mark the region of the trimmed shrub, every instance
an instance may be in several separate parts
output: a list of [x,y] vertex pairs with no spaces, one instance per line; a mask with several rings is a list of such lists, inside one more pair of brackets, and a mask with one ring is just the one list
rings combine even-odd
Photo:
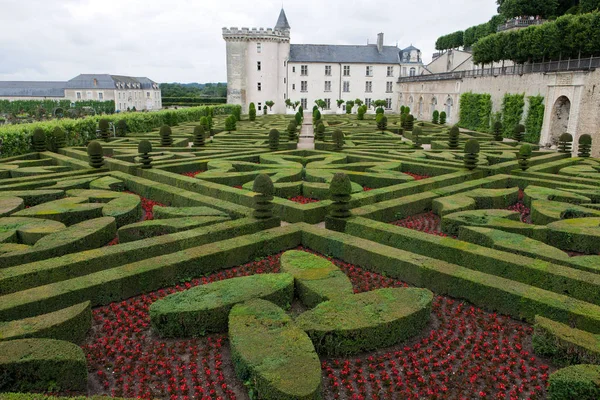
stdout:
[[503,127],[501,121],[495,121],[493,125],[493,130],[494,140],[497,141],[503,141]]
[[270,202],[273,200],[274,186],[270,177],[266,174],[258,174],[254,181],[252,190],[257,193],[254,197],[254,217],[258,219],[267,219],[273,216],[272,209],[274,205]]
[[316,125],[321,119],[321,114],[317,107],[313,112],[313,125]]
[[433,112],[432,119],[432,123],[435,124],[439,124],[439,121],[440,115],[439,111],[435,110]]
[[524,138],[525,130],[525,129],[524,125],[520,124],[518,124],[514,127],[513,134],[513,138],[518,142],[522,142]]
[[592,139],[590,135],[588,134],[584,134],[579,137],[578,144],[579,144],[578,149],[578,157],[586,158],[590,157],[592,143]]
[[110,131],[109,133],[110,126],[110,122],[106,119],[100,119],[98,123],[98,127],[100,136],[105,142],[108,142],[110,137]]
[[520,124],[522,118],[524,107],[524,94],[512,94],[506,93],[503,99],[502,110],[502,123],[504,130],[504,137],[510,137],[515,131],[515,127]]
[[140,159],[140,163],[142,164],[141,169],[150,169],[151,167],[152,158],[148,154],[152,152],[152,146],[150,141],[146,140],[141,140],[138,145],[138,156]]
[[366,114],[367,109],[366,105],[361,105],[363,106],[359,106],[357,110],[357,119],[360,120],[364,120],[365,112]]
[[558,143],[558,151],[561,153],[571,153],[572,149],[573,136],[568,133],[564,133],[560,135]]
[[354,105],[354,101],[350,100],[348,101],[346,101],[346,114],[351,114],[352,112],[352,110],[355,104]]
[[85,354],[80,347],[70,342],[51,339],[19,339],[0,342],[0,375],[2,379],[0,383],[0,392],[11,391],[47,391],[51,386],[56,390],[82,392],[86,390],[88,377]]
[[[239,105],[237,105],[232,108],[232,115],[234,115],[237,121],[241,121],[242,119],[242,114],[241,116],[242,111],[242,107]],[[213,110],[214,109],[210,108],[209,109],[208,117],[209,115],[212,119],[213,114]],[[269,102],[273,104],[275,103],[271,102]],[[264,103],[267,104],[268,102]]]
[[340,151],[343,149],[344,141],[344,135],[342,131],[338,129],[337,129],[332,132],[332,140],[334,144],[334,150],[336,151]]
[[317,125],[315,139],[320,141],[324,141],[325,135],[325,127],[323,123],[322,122]]
[[444,125],[446,122],[447,115],[445,111],[442,111],[440,114],[440,122],[438,122],[442,125]]
[[233,278],[196,287],[167,296],[153,303],[150,308],[150,316],[153,329],[157,331],[161,337],[198,337],[214,332],[226,332],[228,315],[235,304],[250,300],[259,298],[271,301],[281,307],[287,307],[291,304],[294,293],[294,278],[289,274],[279,274],[260,274],[249,276]]
[[249,120],[251,121],[255,121],[256,119],[256,107],[254,103],[252,101],[249,105]]
[[460,131],[458,125],[455,125],[450,128],[449,133],[448,147],[451,149],[455,149],[458,148],[459,144],[459,139]]
[[167,125],[163,125],[160,130],[159,132],[160,136],[160,140],[161,146],[166,147],[168,147],[172,145],[173,141],[172,136],[172,132],[171,127]]
[[44,132],[41,128],[36,128],[33,133],[32,138],[31,137],[33,150],[37,152],[41,152],[46,151],[46,136]]
[[550,374],[548,391],[550,400],[596,400],[600,398],[600,366],[594,365],[583,364],[567,367]]
[[517,157],[520,168],[524,171],[528,169],[529,167],[529,159],[531,158],[532,154],[532,149],[531,145],[527,144],[523,144],[519,149],[519,152],[517,153]]
[[409,114],[406,119],[406,125],[405,129],[409,131],[412,131],[414,126],[414,121],[415,119],[413,115],[411,114]]
[[279,143],[280,135],[279,131],[276,129],[271,129],[269,133],[269,147],[270,151],[277,151],[279,147]]
[[103,149],[101,145],[98,141],[91,141],[87,147],[87,151],[89,158],[89,165],[93,168],[101,168],[104,164]]
[[350,178],[344,173],[335,173],[334,177],[333,177],[329,188],[331,199],[333,202],[330,207],[330,216],[336,218],[347,218],[351,216],[350,208],[349,204],[351,199],[352,188]]
[[205,129],[203,125],[198,125],[194,127],[193,136],[193,146],[196,147],[201,147],[205,146],[205,138],[206,134]]
[[476,169],[479,156],[480,148],[479,142],[475,139],[469,139],[465,144],[465,154],[463,159],[465,168],[471,170]]
[[225,119],[225,130],[227,130],[229,132],[234,131],[237,129],[236,124],[237,120],[236,120],[235,116],[231,115]]
[[300,125],[302,124],[303,116],[301,112],[299,111],[295,114],[294,118],[295,122],[296,125]]
[[51,140],[50,146],[52,151],[56,151],[59,149],[66,147],[66,134],[63,129],[59,126],[58,126],[54,128]]
[[387,117],[383,114],[377,114],[376,119],[377,127],[380,131],[384,132],[387,128],[387,121],[388,123]]
[[319,358],[310,339],[281,308],[268,301],[256,299],[234,306],[229,315],[229,338],[233,362],[236,373],[243,382],[249,382],[251,392],[261,399],[274,400],[313,400],[321,397],[321,367]]
[[296,130],[297,132],[297,124],[292,121],[288,124],[287,129],[288,137],[288,141],[292,142],[297,140]]
[[412,134],[413,138],[413,148],[417,149],[421,149],[422,147],[421,138],[422,132],[422,128],[417,126],[418,127],[414,127]]

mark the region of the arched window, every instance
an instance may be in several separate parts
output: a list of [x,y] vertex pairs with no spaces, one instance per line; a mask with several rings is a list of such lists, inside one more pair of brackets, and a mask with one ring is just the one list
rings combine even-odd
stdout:
[[410,70],[410,75],[411,77],[416,75],[416,69],[415,67],[411,67]]

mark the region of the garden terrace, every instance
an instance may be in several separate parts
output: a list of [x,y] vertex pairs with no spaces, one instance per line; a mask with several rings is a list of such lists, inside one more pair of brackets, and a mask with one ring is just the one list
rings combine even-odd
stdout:
[[[209,111],[204,106],[195,111],[173,111],[169,117],[172,145],[164,146],[159,131],[165,120],[102,142],[101,163],[91,166],[86,140],[68,142],[74,146],[39,152],[30,151],[0,159],[0,346],[19,356],[0,355],[0,390],[117,397],[230,399],[267,398],[347,399],[360,398],[506,398],[548,398],[551,372],[572,364],[597,364],[600,351],[595,339],[600,332],[600,160],[534,149],[524,170],[517,160],[518,143],[494,141],[490,134],[462,130],[456,150],[448,146],[448,127],[417,120],[432,149],[415,148],[413,133],[402,128],[399,116],[388,116],[388,128],[378,131],[372,113],[357,121],[356,116],[324,115],[325,135],[312,149],[300,149],[286,130],[293,116],[271,115],[237,121],[236,130],[225,130],[225,108],[214,109],[212,136],[206,131],[204,145],[194,146],[194,129]],[[465,142],[476,138],[481,146],[473,169],[465,168]],[[568,370],[555,377],[557,394],[578,383]],[[142,168],[139,148],[151,144],[150,168]],[[335,128],[345,133],[341,149],[332,141]],[[270,147],[269,130],[281,132],[277,148]],[[56,377],[57,369],[72,377],[72,386]],[[39,398],[13,394],[9,399]],[[277,354],[281,368],[267,354]],[[17,384],[23,373],[31,379]]]

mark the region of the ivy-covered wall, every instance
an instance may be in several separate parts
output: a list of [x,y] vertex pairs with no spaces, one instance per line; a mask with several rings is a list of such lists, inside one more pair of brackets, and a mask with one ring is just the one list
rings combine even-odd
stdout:
[[525,123],[526,132],[525,139],[526,142],[538,144],[540,140],[540,137],[543,121],[545,109],[544,102],[544,96],[528,96],[529,107]]
[[525,102],[524,99],[526,94],[510,94],[508,93],[504,95],[502,107],[502,121],[504,132],[504,137],[509,138],[513,137],[514,128],[521,122],[523,114]]
[[490,132],[490,120],[492,109],[492,104],[491,95],[486,93],[479,93],[465,92],[460,97],[460,103],[459,126],[463,128],[484,132]]

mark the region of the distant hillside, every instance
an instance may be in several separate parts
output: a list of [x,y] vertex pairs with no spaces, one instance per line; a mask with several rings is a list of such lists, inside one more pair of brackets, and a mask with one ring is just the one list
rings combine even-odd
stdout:
[[216,83],[195,83],[161,83],[160,86],[163,98],[168,97],[227,97],[227,84],[222,82]]

